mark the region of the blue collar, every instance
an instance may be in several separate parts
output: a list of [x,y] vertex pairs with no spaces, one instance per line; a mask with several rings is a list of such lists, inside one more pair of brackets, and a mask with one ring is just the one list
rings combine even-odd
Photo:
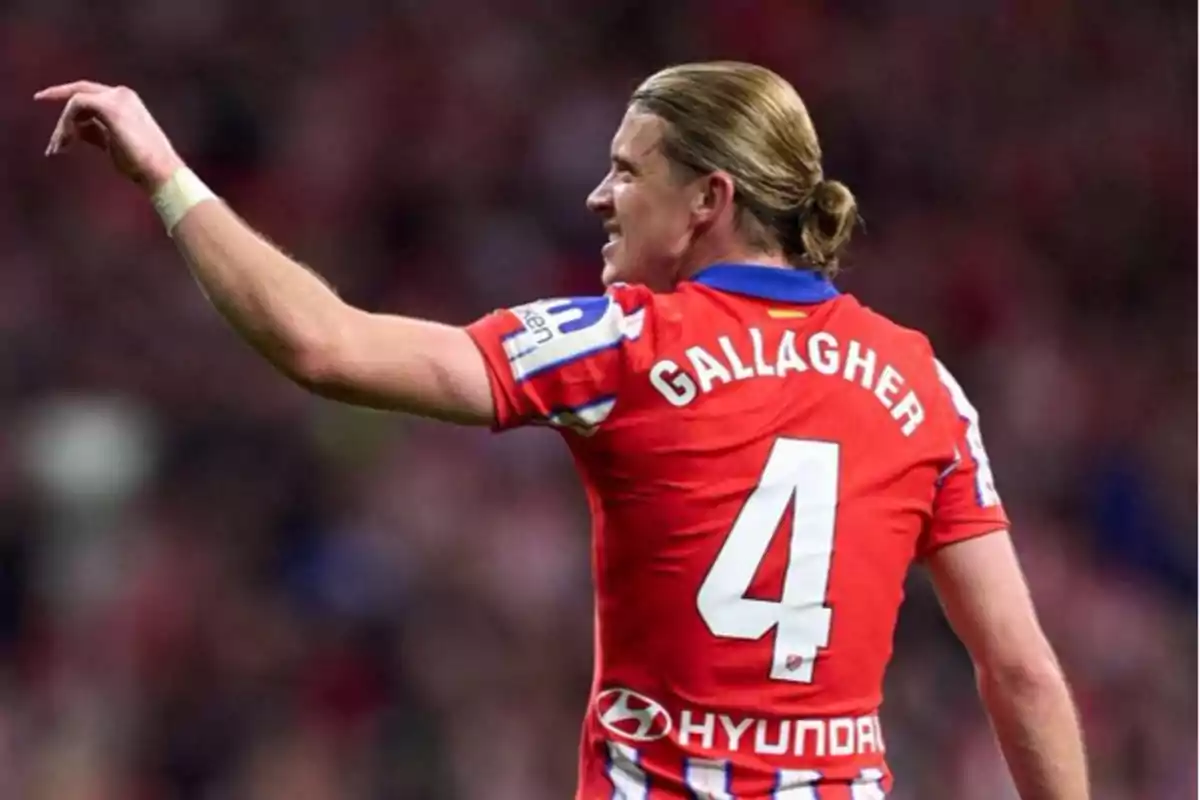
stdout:
[[690,279],[716,290],[776,301],[803,304],[817,303],[837,297],[839,292],[829,280],[814,270],[769,267],[747,264],[721,263],[705,268]]

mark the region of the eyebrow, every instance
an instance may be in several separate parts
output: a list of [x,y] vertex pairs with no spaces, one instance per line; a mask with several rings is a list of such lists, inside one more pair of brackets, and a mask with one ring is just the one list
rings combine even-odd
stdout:
[[611,162],[616,169],[627,171],[633,174],[638,174],[639,171],[635,165],[628,159],[614,153],[611,157]]

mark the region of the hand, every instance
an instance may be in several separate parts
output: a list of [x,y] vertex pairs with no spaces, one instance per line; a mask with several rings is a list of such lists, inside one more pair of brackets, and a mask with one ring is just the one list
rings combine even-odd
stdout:
[[77,139],[106,151],[118,171],[149,192],[153,192],[184,165],[165,134],[135,92],[123,86],[113,87],[88,81],[79,81],[43,89],[33,97],[40,101],[67,101],[44,154],[50,156],[66,151]]

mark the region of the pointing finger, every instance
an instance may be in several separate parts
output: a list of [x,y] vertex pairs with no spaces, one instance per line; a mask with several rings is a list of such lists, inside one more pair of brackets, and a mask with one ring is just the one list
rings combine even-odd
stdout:
[[59,100],[66,99],[76,94],[83,93],[97,93],[107,91],[114,87],[91,81],[82,80],[65,84],[61,84],[43,89],[34,95],[34,100]]
[[64,151],[71,143],[75,137],[77,118],[86,113],[95,113],[102,116],[107,107],[103,96],[90,94],[77,94],[71,97],[63,111],[53,132],[46,150],[46,155],[52,155]]

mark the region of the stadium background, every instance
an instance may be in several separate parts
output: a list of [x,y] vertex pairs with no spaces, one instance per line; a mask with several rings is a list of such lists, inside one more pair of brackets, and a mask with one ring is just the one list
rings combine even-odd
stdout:
[[[601,230],[582,208],[585,194],[604,171],[609,138],[636,79],[669,62],[718,56],[758,59],[792,78],[811,107],[825,148],[827,171],[857,192],[866,220],[841,283],[873,306],[927,332],[975,401],[1043,620],[1073,682],[1085,721],[1098,800],[1196,798],[1195,4],[1037,1],[810,4],[768,0],[569,4],[514,0],[388,3],[275,0],[181,3],[8,0],[0,6],[0,500],[0,797],[75,800],[416,798],[534,800],[569,797],[579,720],[589,682],[591,619],[586,512],[563,446],[545,430],[493,436],[340,407],[304,396],[243,347],[202,299],[143,200],[93,160],[39,158],[56,112],[28,100],[40,86],[83,76],[135,86],[198,171],[248,219],[327,276],[352,303],[465,323],[493,308],[548,295],[596,290]],[[962,655],[918,572],[901,621],[884,720],[900,799],[1011,797]]]

